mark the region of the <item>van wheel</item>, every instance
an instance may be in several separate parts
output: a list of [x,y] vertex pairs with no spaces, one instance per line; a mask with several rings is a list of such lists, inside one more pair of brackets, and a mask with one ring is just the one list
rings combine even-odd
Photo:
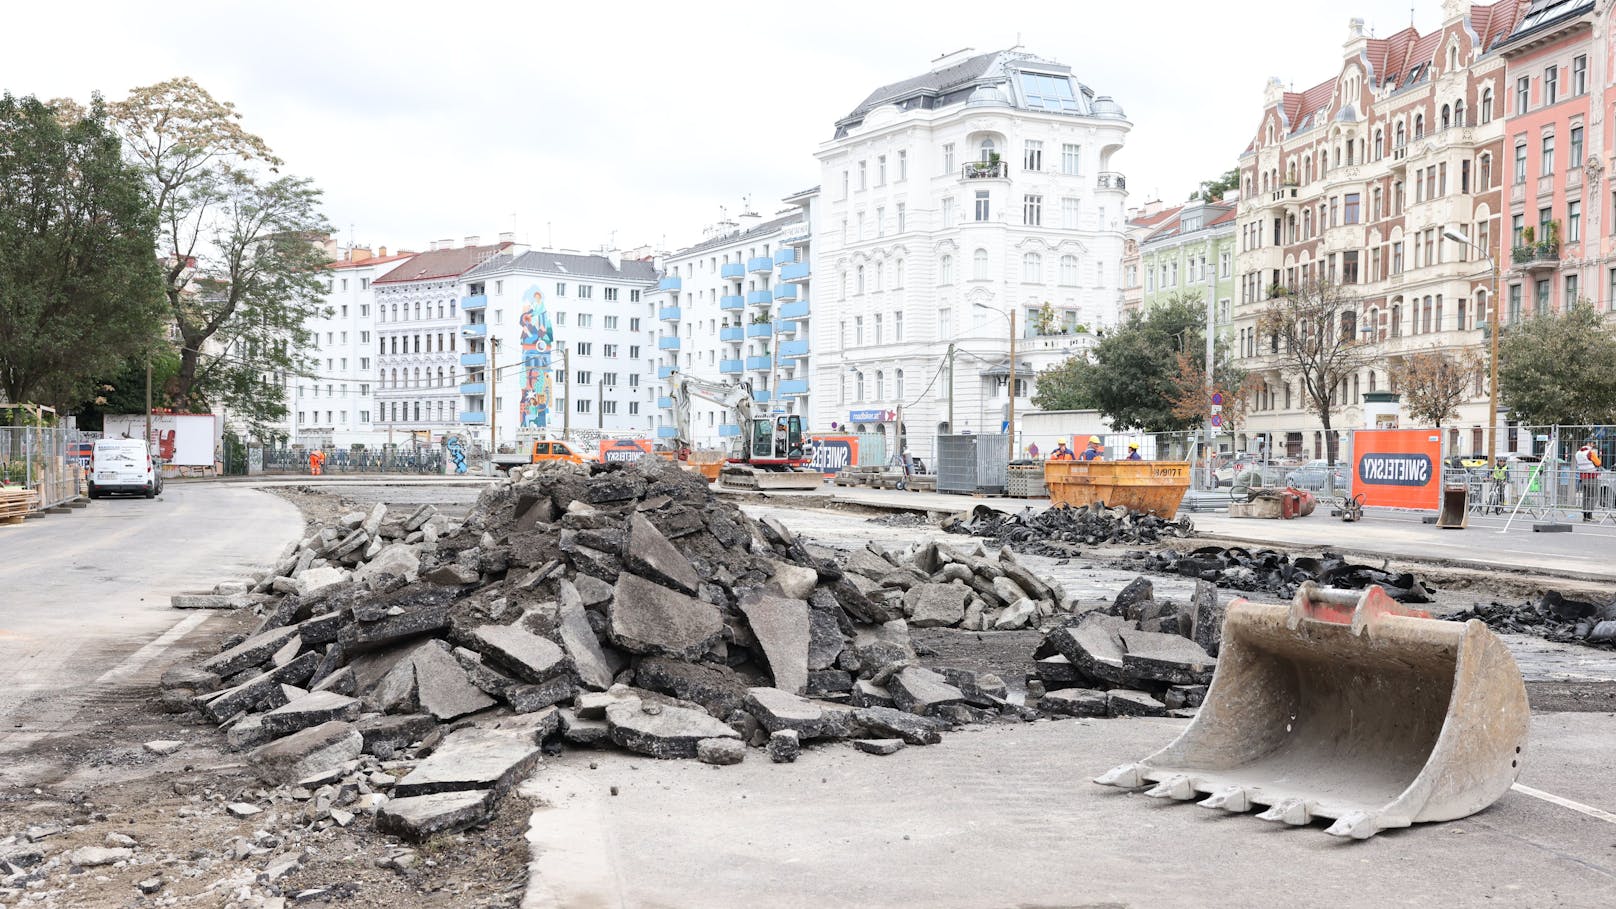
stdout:
[[89,488],[87,495],[89,499],[95,500],[100,498],[100,494],[93,486]]
[[156,495],[156,491],[155,487],[149,487],[145,490],[144,497],[148,499],[153,499]]

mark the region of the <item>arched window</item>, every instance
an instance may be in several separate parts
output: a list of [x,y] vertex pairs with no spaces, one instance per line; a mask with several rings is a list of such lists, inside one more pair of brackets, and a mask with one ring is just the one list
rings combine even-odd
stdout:
[[392,370],[391,383],[392,387],[396,388],[400,387],[399,369],[395,368]]
[[1405,126],[1401,121],[1395,125],[1394,138],[1394,147],[1403,147],[1406,143],[1406,135]]
[[417,387],[422,387],[422,375],[421,370],[418,366],[414,371],[414,385]]
[[1489,317],[1487,313],[1488,295],[1486,290],[1478,290],[1475,305],[1473,327],[1479,327],[1487,323]]
[[838,273],[839,285],[839,289],[840,299],[846,300],[848,288],[848,275],[844,270]]
[[862,264],[856,267],[855,288],[855,295],[865,293],[865,268]]
[[1493,96],[1491,88],[1483,89],[1480,100],[1480,123],[1485,124],[1490,122],[1493,117]]
[[894,288],[902,288],[904,285],[905,260],[900,258],[895,261]]
[[1023,282],[1039,282],[1043,279],[1041,273],[1042,267],[1042,260],[1041,255],[1035,252],[1028,252],[1023,255]]
[[847,392],[846,375],[842,374],[838,376],[839,382],[839,403],[843,404],[847,403]]
[[939,264],[939,283],[944,284],[951,284],[954,280],[952,256],[946,254],[940,257]]
[[879,402],[884,401],[884,372],[879,370],[875,372],[874,387],[874,401]]
[[1477,187],[1478,191],[1484,191],[1491,188],[1491,154],[1484,154],[1480,156],[1478,164],[1478,170]]
[[904,374],[902,368],[895,370],[895,378],[894,401],[898,404],[902,405],[905,391],[904,386]]
[[1465,121],[1465,108],[1464,101],[1461,99],[1454,103],[1454,117],[1453,124],[1456,126],[1464,126],[1468,125]]
[[1425,123],[1423,113],[1416,113],[1414,120],[1413,138],[1416,140],[1423,138],[1425,131]]
[[990,138],[985,138],[980,142],[979,149],[979,161],[985,163],[991,161],[996,149],[994,141]]
[[1441,107],[1440,119],[1441,129],[1447,129],[1452,125],[1451,120],[1451,109],[1449,105],[1445,104]]
[[1078,258],[1074,255],[1062,255],[1059,261],[1059,282],[1064,285],[1076,285],[1078,281]]
[[884,263],[878,262],[873,265],[872,279],[872,290],[877,291],[883,290],[883,283]]
[[1340,338],[1347,343],[1356,340],[1357,326],[1356,324],[1357,320],[1355,312],[1349,310],[1341,312],[1340,321]]
[[1390,336],[1394,338],[1402,336],[1402,308],[1400,303],[1394,303],[1391,308],[1390,313]]
[[1456,45],[1450,45],[1448,49],[1447,61],[1447,70],[1452,71],[1458,68],[1458,50]]
[[978,248],[973,252],[973,280],[988,280],[988,253],[986,249]]
[[862,372],[855,372],[855,402],[862,403],[865,399],[864,378]]

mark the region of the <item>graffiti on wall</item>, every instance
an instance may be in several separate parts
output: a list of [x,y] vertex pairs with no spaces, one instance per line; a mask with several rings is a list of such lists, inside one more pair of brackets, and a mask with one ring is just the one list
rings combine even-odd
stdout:
[[554,340],[553,326],[545,305],[542,291],[535,285],[528,288],[522,295],[523,306],[520,317],[523,379],[520,407],[520,426],[541,428],[546,427],[552,398],[552,375],[550,369]]

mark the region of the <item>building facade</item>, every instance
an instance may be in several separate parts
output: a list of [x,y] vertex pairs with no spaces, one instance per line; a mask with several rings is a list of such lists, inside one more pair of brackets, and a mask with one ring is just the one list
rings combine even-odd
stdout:
[[386,442],[385,434],[375,429],[378,346],[376,338],[376,291],[372,284],[383,275],[406,264],[414,255],[407,252],[389,255],[385,246],[373,254],[367,247],[342,250],[329,268],[321,314],[307,323],[312,345],[298,354],[305,365],[302,374],[287,377],[289,444],[308,448],[325,447],[350,448],[355,445],[375,446]]
[[648,437],[655,427],[654,346],[654,310],[649,291],[657,285],[655,264],[614,251],[593,255],[525,249],[514,244],[460,275],[457,284],[461,340],[455,419],[462,434],[472,442],[511,445],[519,438],[568,434],[573,438],[612,435]]
[[1154,228],[1139,244],[1140,306],[1145,309],[1173,297],[1195,297],[1203,303],[1213,302],[1216,331],[1221,336],[1229,334],[1233,316],[1233,299],[1239,283],[1234,274],[1236,213],[1236,202],[1191,202],[1174,208],[1155,221]]
[[1081,84],[1066,65],[1013,50],[983,54],[963,51],[938,59],[920,76],[877,89],[836,125],[834,136],[817,151],[822,177],[813,218],[813,427],[892,433],[900,412],[912,451],[930,457],[937,432],[999,432],[1010,410],[1009,355],[1012,318],[1018,343],[1014,407],[1028,410],[1035,372],[1087,344],[1079,326],[1097,329],[1117,321],[1127,183],[1111,164],[1131,128],[1119,104]]
[[[1400,366],[1409,355],[1427,351],[1480,355],[1492,292],[1490,261],[1502,255],[1507,77],[1504,44],[1518,24],[1525,4],[1510,0],[1482,6],[1443,0],[1443,26],[1424,35],[1409,27],[1387,38],[1369,38],[1360,19],[1351,20],[1341,65],[1330,78],[1302,92],[1286,91],[1278,80],[1270,80],[1254,141],[1241,158],[1242,193],[1238,208],[1234,325],[1237,362],[1260,380],[1244,430],[1231,441],[1237,450],[1255,450],[1261,433],[1275,453],[1324,458],[1322,421],[1308,406],[1297,377],[1287,372],[1276,338],[1259,330],[1261,315],[1287,291],[1321,282],[1339,286],[1347,298],[1329,327],[1368,345],[1368,364],[1336,388],[1332,427],[1352,429],[1366,424],[1365,394],[1395,390]],[[1447,439],[1459,455],[1483,450],[1487,395],[1484,369],[1479,369]],[[1444,237],[1450,231],[1469,239],[1473,246]]]
[[[716,382],[749,383],[764,412],[807,413],[809,400],[810,306],[809,218],[815,191],[809,190],[788,199],[788,209],[768,220],[750,212],[711,227],[705,241],[669,254],[653,297],[656,314],[657,377],[663,384],[656,434],[663,440],[673,440],[677,431],[666,384],[677,373]],[[702,398],[691,401],[691,441],[696,448],[728,448],[741,433],[732,413]]]
[[481,245],[477,237],[469,237],[457,248],[451,240],[435,241],[429,249],[372,281],[376,304],[376,408],[372,426],[391,444],[441,442],[446,435],[459,430],[460,382],[465,370],[461,360],[460,276],[513,244],[510,235],[502,235],[498,244]]

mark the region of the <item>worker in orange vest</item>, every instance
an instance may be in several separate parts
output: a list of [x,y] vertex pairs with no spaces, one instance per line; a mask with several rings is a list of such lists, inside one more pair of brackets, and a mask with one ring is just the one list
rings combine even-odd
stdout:
[[1089,438],[1088,445],[1080,457],[1081,461],[1104,460],[1104,453],[1102,440],[1096,435]]

